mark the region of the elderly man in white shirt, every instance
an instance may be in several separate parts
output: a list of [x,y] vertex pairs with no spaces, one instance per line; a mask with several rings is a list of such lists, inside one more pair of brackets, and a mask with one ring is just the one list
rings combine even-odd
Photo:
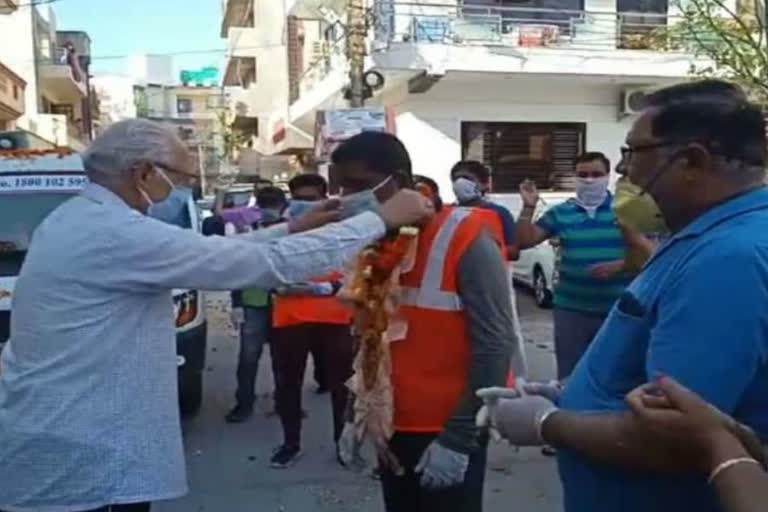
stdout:
[[339,215],[336,209],[318,210],[289,225],[233,238],[206,237],[162,223],[145,215],[152,205],[162,202],[195,177],[190,157],[181,140],[156,123],[133,119],[112,125],[84,154],[84,162],[91,184],[79,195],[55,210],[37,229],[15,289],[10,339],[3,353],[0,380],[0,510],[11,512],[72,512],[96,510],[147,511],[152,501],[181,497],[187,489],[177,398],[172,288],[212,289],[270,288],[301,281],[341,268],[362,249],[392,228],[419,222],[433,214],[431,203],[414,191],[406,192],[379,206],[371,192],[343,205],[343,211],[368,210],[346,220],[301,234],[289,233],[319,226]]

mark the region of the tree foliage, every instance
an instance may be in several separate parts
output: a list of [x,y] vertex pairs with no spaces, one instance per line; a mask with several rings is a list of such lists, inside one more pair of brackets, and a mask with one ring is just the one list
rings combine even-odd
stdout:
[[724,0],[677,0],[681,18],[671,18],[668,27],[654,31],[650,36],[652,47],[669,51],[683,51],[692,53],[705,64],[694,64],[691,71],[697,76],[724,78],[735,82],[742,86],[755,101],[768,105],[768,56],[766,48],[765,0],[743,0],[736,5]]

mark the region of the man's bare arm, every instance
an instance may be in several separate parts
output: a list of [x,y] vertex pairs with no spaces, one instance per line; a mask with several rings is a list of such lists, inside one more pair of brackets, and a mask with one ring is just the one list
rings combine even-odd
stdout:
[[551,235],[545,230],[533,223],[533,218],[535,207],[525,205],[518,219],[516,226],[516,243],[519,250],[524,250],[535,246],[547,240]]
[[685,472],[690,465],[683,461],[677,453],[654,446],[638,429],[631,413],[580,413],[560,410],[547,418],[542,429],[542,437],[548,443],[558,448],[564,448],[575,452],[590,460],[624,468],[628,470],[674,473]]

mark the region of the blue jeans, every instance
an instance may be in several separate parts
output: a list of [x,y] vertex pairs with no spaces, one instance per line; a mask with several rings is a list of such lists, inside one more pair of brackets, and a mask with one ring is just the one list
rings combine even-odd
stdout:
[[238,386],[236,394],[237,403],[246,406],[251,406],[255,400],[255,385],[260,360],[264,346],[268,341],[271,328],[271,308],[267,307],[260,308],[244,307],[244,323],[241,327],[240,336],[240,349],[238,362],[237,375]]

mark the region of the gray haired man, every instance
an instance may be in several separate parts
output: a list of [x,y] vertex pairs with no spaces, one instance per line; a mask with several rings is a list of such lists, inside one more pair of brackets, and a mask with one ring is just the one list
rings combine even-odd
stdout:
[[79,195],[55,210],[37,229],[16,287],[10,339],[2,355],[3,372],[0,378],[0,509],[12,512],[39,511],[148,510],[152,501],[180,497],[187,489],[176,394],[172,288],[213,289],[270,288],[307,279],[341,268],[365,246],[397,226],[419,222],[433,214],[432,205],[416,192],[406,192],[349,219],[299,235],[289,233],[315,228],[339,217],[338,206],[330,203],[289,225],[232,238],[207,237],[160,222],[145,215],[153,205],[173,203],[179,189],[194,181],[193,163],[181,140],[158,124],[138,119],[113,124],[82,156],[91,184]]

